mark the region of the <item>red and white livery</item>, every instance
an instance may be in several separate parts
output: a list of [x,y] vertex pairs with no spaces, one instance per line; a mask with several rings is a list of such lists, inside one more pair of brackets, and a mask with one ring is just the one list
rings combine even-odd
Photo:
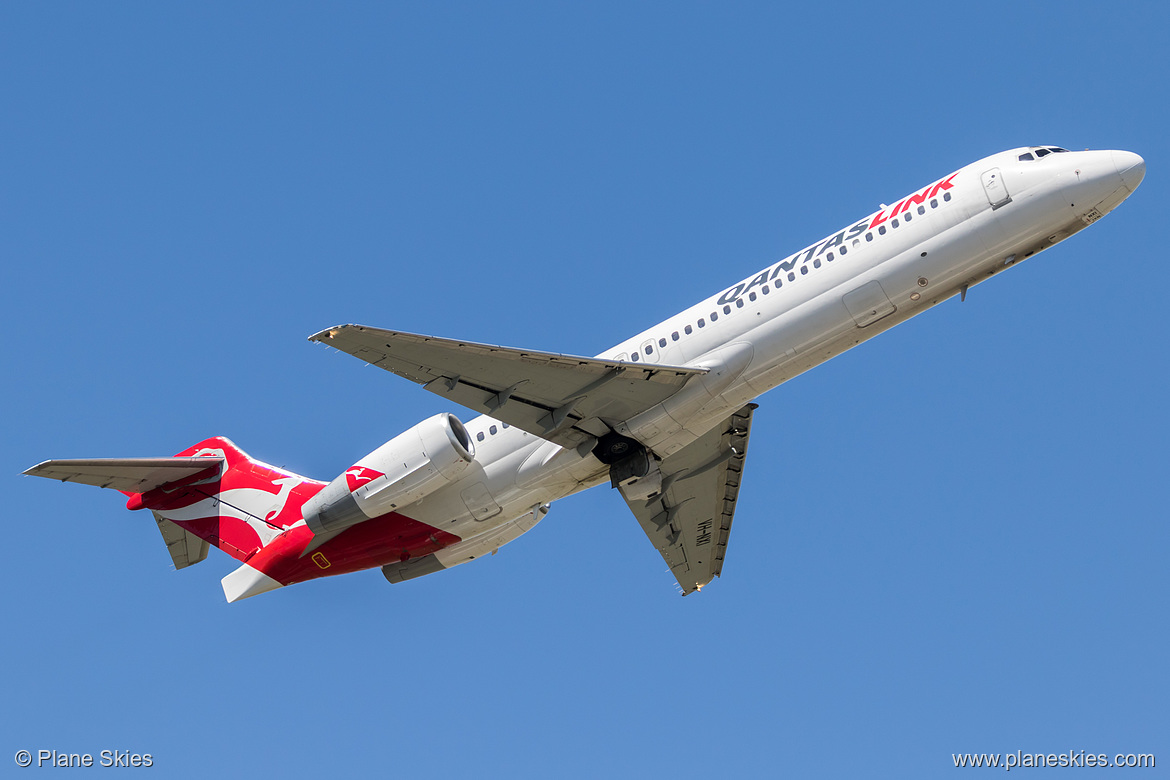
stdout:
[[1056,147],[1026,147],[996,154],[944,176],[593,358],[502,347],[353,325],[330,328],[309,337],[408,379],[480,415],[465,424],[446,412],[424,421],[367,455],[327,484],[252,459],[226,438],[210,438],[170,458],[51,460],[27,470],[27,474],[118,489],[128,496],[128,508],[151,511],[177,569],[200,562],[212,544],[241,562],[222,582],[228,602],[319,577],[378,567],[395,583],[458,565],[490,553],[531,529],[555,501],[608,480],[623,496],[646,535],[667,562],[685,596],[721,574],[743,472],[756,397],[815,366],[1069,237],[1120,205],[1141,183],[1146,166],[1137,154],[1119,151],[1070,152]]

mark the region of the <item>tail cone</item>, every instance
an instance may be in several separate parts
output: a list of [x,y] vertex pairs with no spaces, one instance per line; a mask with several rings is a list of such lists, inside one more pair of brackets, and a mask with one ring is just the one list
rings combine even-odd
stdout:
[[283,586],[283,584],[251,566],[245,564],[222,579],[221,582],[226,598],[229,603],[270,591]]

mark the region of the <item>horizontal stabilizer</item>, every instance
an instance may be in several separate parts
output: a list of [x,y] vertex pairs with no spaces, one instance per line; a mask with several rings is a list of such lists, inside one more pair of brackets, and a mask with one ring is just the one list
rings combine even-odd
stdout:
[[144,493],[160,486],[186,478],[223,464],[225,459],[220,457],[164,457],[160,458],[117,458],[50,460],[26,470],[24,474],[118,490],[128,493]]
[[209,549],[209,543],[172,522],[157,512],[153,512],[155,519],[176,569],[182,569],[200,562],[207,557]]

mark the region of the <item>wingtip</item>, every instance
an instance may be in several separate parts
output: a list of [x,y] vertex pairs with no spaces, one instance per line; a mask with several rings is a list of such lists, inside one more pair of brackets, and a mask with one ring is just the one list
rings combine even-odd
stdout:
[[364,330],[363,326],[351,323],[334,326],[320,331],[309,336],[307,340],[328,344],[329,341],[343,331],[351,329],[360,330]]
[[23,471],[21,475],[39,476],[38,470],[50,463],[51,463],[50,459],[39,463]]
[[338,325],[323,330],[313,334],[308,337],[308,340],[318,342],[325,343],[333,338],[343,329],[348,326],[342,325]]

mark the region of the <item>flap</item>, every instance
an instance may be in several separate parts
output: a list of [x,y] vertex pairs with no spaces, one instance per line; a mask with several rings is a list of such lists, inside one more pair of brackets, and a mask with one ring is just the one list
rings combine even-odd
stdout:
[[646,501],[627,502],[648,537],[666,561],[683,590],[683,595],[698,590],[721,573],[744,466],[754,404],[748,404],[717,426],[661,463],[664,489],[656,498]]
[[706,374],[708,369],[613,361],[480,344],[344,324],[313,335],[310,339],[330,346],[417,383],[440,396],[565,447],[573,447],[606,434],[609,430],[675,394],[692,376]]
[[224,463],[224,457],[165,457],[161,458],[118,458],[50,460],[26,470],[23,474],[114,489],[129,493],[143,493],[166,484],[195,475]]

